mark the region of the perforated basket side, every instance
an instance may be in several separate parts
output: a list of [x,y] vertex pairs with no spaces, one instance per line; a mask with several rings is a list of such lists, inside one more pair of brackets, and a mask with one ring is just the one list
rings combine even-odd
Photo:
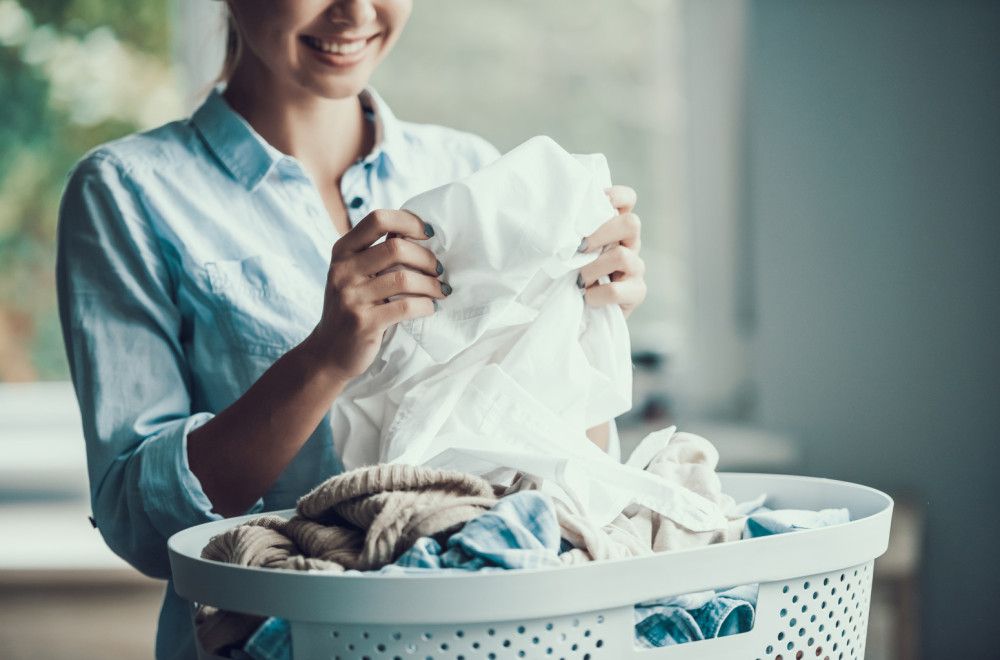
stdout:
[[764,585],[760,593],[769,604],[766,611],[758,610],[755,628],[767,644],[748,656],[758,660],[854,660],[864,658],[874,561],[859,566],[794,581]]
[[453,625],[400,626],[386,625],[338,625],[293,623],[293,646],[296,660],[318,658],[333,660],[403,660],[432,658],[452,660],[536,658],[573,659],[620,658],[627,654],[632,643],[631,638],[624,640],[615,634],[631,626],[630,607],[610,611],[521,621],[493,622]]
[[634,642],[634,624],[631,607],[520,621],[472,623],[457,625],[328,624],[293,622],[293,644],[295,660],[507,660],[528,659],[618,660],[629,657],[675,660],[853,660],[864,658],[873,562],[833,572],[760,585],[754,628],[745,634],[657,649],[637,648]]

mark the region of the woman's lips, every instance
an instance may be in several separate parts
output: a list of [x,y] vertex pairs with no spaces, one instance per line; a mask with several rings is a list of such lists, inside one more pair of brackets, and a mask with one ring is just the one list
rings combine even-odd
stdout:
[[375,36],[357,39],[344,40],[346,39],[329,40],[311,36],[303,35],[300,39],[304,43],[311,48],[317,51],[329,54],[338,55],[351,55],[362,51],[369,41]]
[[368,55],[369,47],[382,33],[377,33],[371,36],[362,38],[322,38],[310,35],[300,35],[300,40],[321,63],[334,67],[352,67],[364,61]]

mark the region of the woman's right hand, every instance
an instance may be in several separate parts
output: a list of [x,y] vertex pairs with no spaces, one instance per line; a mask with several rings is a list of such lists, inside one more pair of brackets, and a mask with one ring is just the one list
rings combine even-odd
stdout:
[[[412,213],[394,210],[374,210],[335,243],[328,272],[321,320],[307,341],[320,364],[345,381],[363,373],[373,361],[380,347],[385,329],[400,321],[432,315],[437,306],[436,300],[445,297],[451,288],[439,280],[444,268],[429,250],[416,243],[433,236],[433,229]],[[372,245],[383,236],[386,240]]]

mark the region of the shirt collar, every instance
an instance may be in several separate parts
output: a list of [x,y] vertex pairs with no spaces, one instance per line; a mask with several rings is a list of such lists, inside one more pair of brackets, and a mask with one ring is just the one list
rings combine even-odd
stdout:
[[[212,90],[204,102],[190,119],[209,148],[233,177],[249,190],[253,190],[282,159],[288,158],[260,136],[245,119],[232,109],[221,95],[222,86]],[[368,87],[359,94],[363,108],[372,114],[375,122],[375,147],[361,162],[373,162],[384,156],[388,164],[398,173],[406,169],[406,141],[401,123],[374,89]]]
[[192,117],[192,122],[210,149],[232,176],[249,190],[253,190],[267,175],[283,156],[279,151],[270,145],[236,112],[231,108],[221,95],[221,86],[212,90],[204,102]]

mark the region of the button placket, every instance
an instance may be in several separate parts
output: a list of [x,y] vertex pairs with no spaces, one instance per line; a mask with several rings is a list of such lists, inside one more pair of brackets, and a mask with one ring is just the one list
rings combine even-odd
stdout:
[[367,189],[365,177],[366,171],[361,167],[361,163],[357,163],[346,172],[342,182],[341,193],[346,205],[351,224],[354,227],[370,210],[371,191]]

